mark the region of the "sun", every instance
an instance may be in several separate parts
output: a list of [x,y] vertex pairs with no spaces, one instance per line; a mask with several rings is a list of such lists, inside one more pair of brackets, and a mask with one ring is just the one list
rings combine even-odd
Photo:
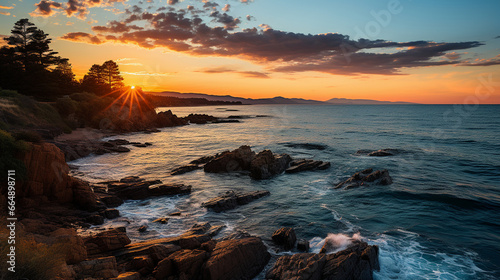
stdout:
[[131,86],[131,89],[135,89],[135,86]]

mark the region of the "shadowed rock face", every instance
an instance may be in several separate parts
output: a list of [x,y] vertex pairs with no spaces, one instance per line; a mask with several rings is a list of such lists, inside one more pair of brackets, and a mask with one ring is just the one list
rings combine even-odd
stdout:
[[280,228],[274,232],[272,236],[272,240],[278,245],[279,245],[283,246],[285,250],[289,250],[294,248],[296,240],[296,236],[295,232],[293,228]]
[[384,185],[388,185],[392,184],[392,179],[389,174],[389,170],[380,170],[374,171],[370,168],[356,173],[348,179],[342,182],[338,183],[335,187],[335,189],[341,188],[348,189],[357,187],[362,186],[368,186],[371,184]]
[[222,153],[215,158],[206,163],[204,167],[204,171],[210,173],[224,173],[238,171],[246,170],[250,170],[250,165],[255,156],[255,152],[253,152],[249,146],[243,146],[233,151],[227,151]]
[[270,258],[270,255],[260,238],[254,237],[241,239],[229,240],[218,242],[210,257],[204,266],[203,275],[203,279],[211,280],[252,279],[259,274],[268,262]]
[[278,259],[273,267],[266,273],[266,279],[272,280],[298,279],[321,280],[338,280],[373,279],[373,270],[379,270],[378,251],[378,247],[374,245],[369,245],[364,242],[359,242],[351,247],[335,254],[321,254],[303,253],[290,256],[283,256]]
[[267,179],[282,173],[289,167],[289,163],[293,160],[288,154],[284,154],[278,155],[279,154],[274,154],[269,150],[265,150],[258,153],[255,157],[251,162],[250,169],[251,177],[255,179]]

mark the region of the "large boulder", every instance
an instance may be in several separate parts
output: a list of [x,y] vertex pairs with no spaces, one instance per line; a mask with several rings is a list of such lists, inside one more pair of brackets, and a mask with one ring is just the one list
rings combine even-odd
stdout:
[[332,254],[322,254],[304,253],[280,257],[266,275],[266,279],[272,280],[299,279],[318,280],[322,279],[329,280],[351,280],[364,279],[369,280],[373,279],[373,270],[380,270],[378,255],[378,247],[374,245],[369,245],[364,242],[357,242],[352,246],[342,251]]
[[275,231],[272,236],[272,240],[278,245],[283,246],[285,250],[290,250],[294,248],[296,241],[296,236],[295,232],[293,228],[288,228],[284,227],[286,228],[281,228]]
[[251,162],[250,170],[252,178],[257,179],[267,179],[273,176],[283,173],[289,166],[289,163],[293,160],[288,154],[284,154],[278,155],[269,150],[265,150],[258,153],[255,157]]
[[229,240],[218,242],[210,257],[207,261],[204,267],[203,276],[203,280],[217,280],[248,279],[252,279],[259,274],[269,261],[270,255],[260,238],[254,237],[249,237],[251,238]]
[[85,238],[84,241],[87,251],[88,255],[95,255],[108,252],[114,250],[122,248],[131,243],[130,239],[127,235],[124,227],[114,228],[116,229],[107,230],[91,236]]
[[194,250],[181,250],[174,253],[170,255],[170,256],[159,262],[153,273],[156,280],[160,280],[169,278],[171,276],[176,276],[182,279],[190,279],[194,280],[198,279],[202,279],[201,276],[202,266],[206,259],[208,259],[209,254],[205,251],[196,249]]
[[204,167],[204,171],[210,173],[224,173],[238,171],[246,170],[250,170],[250,165],[255,156],[255,152],[253,152],[249,146],[242,146],[237,149],[233,151],[227,151],[222,153],[215,158],[206,163]]
[[389,185],[393,182],[388,170],[380,170],[374,171],[370,168],[356,173],[346,180],[337,184],[334,189],[340,188],[347,189],[353,188],[361,186],[369,186],[370,184],[383,185]]
[[212,199],[202,204],[202,206],[210,209],[216,212],[220,212],[233,209],[239,206],[247,204],[257,199],[270,194],[270,191],[256,191],[244,193],[237,193],[233,191],[229,191],[224,194],[218,197]]

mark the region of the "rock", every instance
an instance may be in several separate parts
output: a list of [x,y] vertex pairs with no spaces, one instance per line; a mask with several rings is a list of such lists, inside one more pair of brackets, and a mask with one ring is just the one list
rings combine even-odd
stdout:
[[148,145],[144,144],[134,144],[131,146],[138,147],[148,147]]
[[166,224],[168,223],[169,219],[170,218],[165,218],[166,217],[162,218],[159,218],[154,220],[153,222],[157,223]]
[[144,226],[140,226],[138,230],[140,232],[145,232],[147,229],[148,228],[147,225],[142,225]]
[[117,207],[123,204],[123,199],[122,199],[119,197],[114,195],[102,194],[98,194],[97,196],[99,200],[103,202],[108,207]]
[[161,185],[151,186],[149,187],[149,191],[152,196],[177,195],[180,194],[187,194],[191,193],[192,186],[188,186],[181,184],[173,184],[171,185]]
[[327,145],[310,143],[289,143],[285,144],[286,147],[303,149],[310,150],[325,150],[329,147]]
[[209,162],[218,156],[218,155],[214,156],[205,156],[195,160],[191,161],[190,164],[197,165],[205,164]]
[[238,171],[246,170],[250,170],[250,165],[255,156],[255,152],[253,152],[249,146],[242,146],[237,149],[233,151],[227,151],[222,153],[204,165],[204,171],[210,173],[224,173]]
[[122,153],[130,152],[130,149],[122,146],[116,146],[114,147],[108,148],[111,152]]
[[303,239],[299,239],[301,240],[298,240],[297,244],[297,248],[299,251],[308,252],[310,248],[309,241]]
[[233,191],[228,191],[223,195],[212,199],[202,204],[202,206],[210,209],[216,212],[224,211],[236,208],[238,206],[247,204],[257,199],[270,194],[270,191],[257,191],[245,193],[236,193]]
[[171,276],[183,277],[183,279],[201,279],[201,274],[202,266],[204,262],[208,257],[208,252],[201,250],[181,250],[172,254],[165,259],[159,262],[153,273],[155,278],[159,280],[166,279]]
[[209,115],[203,114],[191,114],[186,117],[182,118],[187,121],[188,121],[193,124],[205,124],[211,122],[213,122],[217,120],[217,118]]
[[74,264],[83,261],[87,258],[87,251],[82,238],[78,236],[76,230],[72,228],[61,228],[51,233],[47,243],[51,245],[59,245],[60,250],[64,251],[65,260],[67,264]]
[[273,233],[272,238],[275,244],[279,245],[284,247],[285,250],[290,250],[294,248],[296,240],[296,237],[295,232],[293,228],[280,228]]
[[265,150],[258,153],[255,157],[251,162],[250,173],[251,171],[251,177],[255,179],[267,179],[273,176],[280,174],[286,170],[289,166],[289,163],[293,160],[289,155],[285,154],[280,155],[274,154],[269,150]]
[[[140,176],[131,176],[123,178],[118,182],[123,183],[134,183],[143,182],[144,180],[145,179],[138,177]],[[113,182],[114,181],[110,182],[113,183]]]
[[375,245],[371,246],[364,242],[361,242],[349,248],[335,254],[327,255],[327,261],[323,269],[323,279],[331,279],[335,280],[348,279],[373,279],[373,270],[379,270],[378,249]]
[[188,121],[181,118],[179,118],[170,111],[172,110],[168,110],[168,111],[158,113],[156,116],[156,126],[159,127],[170,127],[184,125],[188,124]]
[[141,274],[137,272],[126,272],[118,275],[118,277],[110,279],[111,280],[140,280],[141,278]]
[[342,182],[338,183],[335,187],[335,189],[341,188],[348,189],[357,187],[362,186],[367,186],[371,183],[378,185],[388,185],[392,184],[392,179],[389,174],[388,170],[380,170],[374,171],[370,168],[356,173],[348,179]]
[[189,164],[191,165],[183,166],[179,167],[171,171],[171,173],[170,173],[172,176],[179,175],[193,171],[202,168],[197,165],[193,164]]
[[108,219],[112,219],[116,218],[120,216],[119,211],[120,210],[114,209],[106,209],[104,212],[104,217],[106,217]]
[[381,150],[377,151],[375,151],[368,154],[368,156],[384,157],[387,156],[393,156],[393,154],[389,152]]
[[305,171],[318,170],[322,170],[326,169],[330,167],[330,163],[328,162],[318,161],[307,159],[299,159],[301,160],[296,160],[292,161],[290,165],[292,166],[287,169],[286,168],[286,173],[296,173]]
[[365,155],[375,157],[380,157],[393,156],[404,152],[403,150],[395,149],[381,149],[379,150],[374,151],[370,150],[359,150],[355,153],[358,155]]
[[102,225],[104,222],[104,217],[100,215],[91,215],[85,219],[85,221],[93,225]]
[[108,279],[116,277],[119,275],[117,268],[116,257],[110,256],[86,261],[81,262],[75,265],[71,266],[80,279],[93,278],[101,278]]
[[127,145],[131,143],[127,140],[123,139],[114,139],[112,140],[108,140],[107,143],[111,143],[115,145]]
[[316,280],[321,280],[323,267],[325,266],[326,261],[326,257],[324,254],[300,253],[300,254],[281,256],[274,265],[266,274],[266,279],[273,280],[301,279]]
[[217,242],[213,240],[211,240],[206,242],[202,244],[201,243],[200,249],[206,251],[210,253],[215,249]]
[[247,238],[252,237],[248,232],[240,230],[237,230],[228,235],[219,239],[218,241],[232,240],[237,239],[243,239]]
[[131,243],[131,242],[126,233],[126,228],[122,227],[104,231],[94,235],[84,238],[84,242],[87,249],[87,253],[89,256],[104,253],[122,248]]
[[167,215],[171,216],[181,216],[181,212],[173,212]]
[[88,183],[82,180],[74,178],[69,179],[71,187],[73,191],[73,200],[74,204],[78,205],[80,208],[92,211],[93,210],[97,210],[98,205],[97,201],[97,197]]
[[[148,146],[152,146],[153,144],[149,142],[145,142],[144,145]],[[160,132],[159,129],[158,132]]]
[[204,265],[203,274],[203,279],[210,280],[251,279],[258,275],[266,265],[270,259],[270,255],[267,250],[266,246],[262,243],[261,239],[256,237],[251,237],[249,238],[223,241],[218,242],[210,257]]
[[266,279],[271,279],[275,280],[280,279],[325,279],[338,280],[373,279],[373,270],[379,270],[378,251],[378,247],[369,245],[364,242],[359,242],[351,247],[337,253],[328,255],[322,254],[302,253],[289,256],[283,256],[279,258],[271,269],[266,273]]
[[142,256],[134,257],[130,262],[130,266],[135,270],[143,272],[140,274],[146,275],[152,273],[154,269],[155,265],[155,263],[151,257],[147,255]]

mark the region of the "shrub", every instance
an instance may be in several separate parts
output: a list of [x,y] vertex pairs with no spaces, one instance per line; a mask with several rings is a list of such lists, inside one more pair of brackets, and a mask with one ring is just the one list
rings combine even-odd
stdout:
[[[16,175],[21,179],[26,177],[26,168],[23,162],[19,158],[22,154],[28,150],[28,146],[25,141],[20,140],[18,141],[7,132],[0,129],[0,173],[0,178],[4,183],[7,175],[8,170],[16,170]],[[1,186],[4,188],[4,185]]]
[[14,133],[14,135],[13,135],[16,140],[20,140],[28,142],[36,143],[40,143],[42,141],[42,137],[37,132],[31,131],[21,131]]
[[75,113],[77,109],[77,105],[78,105],[76,101],[71,99],[67,97],[62,97],[64,98],[59,98],[54,105],[54,106],[57,110],[61,116],[66,117],[71,114]]

